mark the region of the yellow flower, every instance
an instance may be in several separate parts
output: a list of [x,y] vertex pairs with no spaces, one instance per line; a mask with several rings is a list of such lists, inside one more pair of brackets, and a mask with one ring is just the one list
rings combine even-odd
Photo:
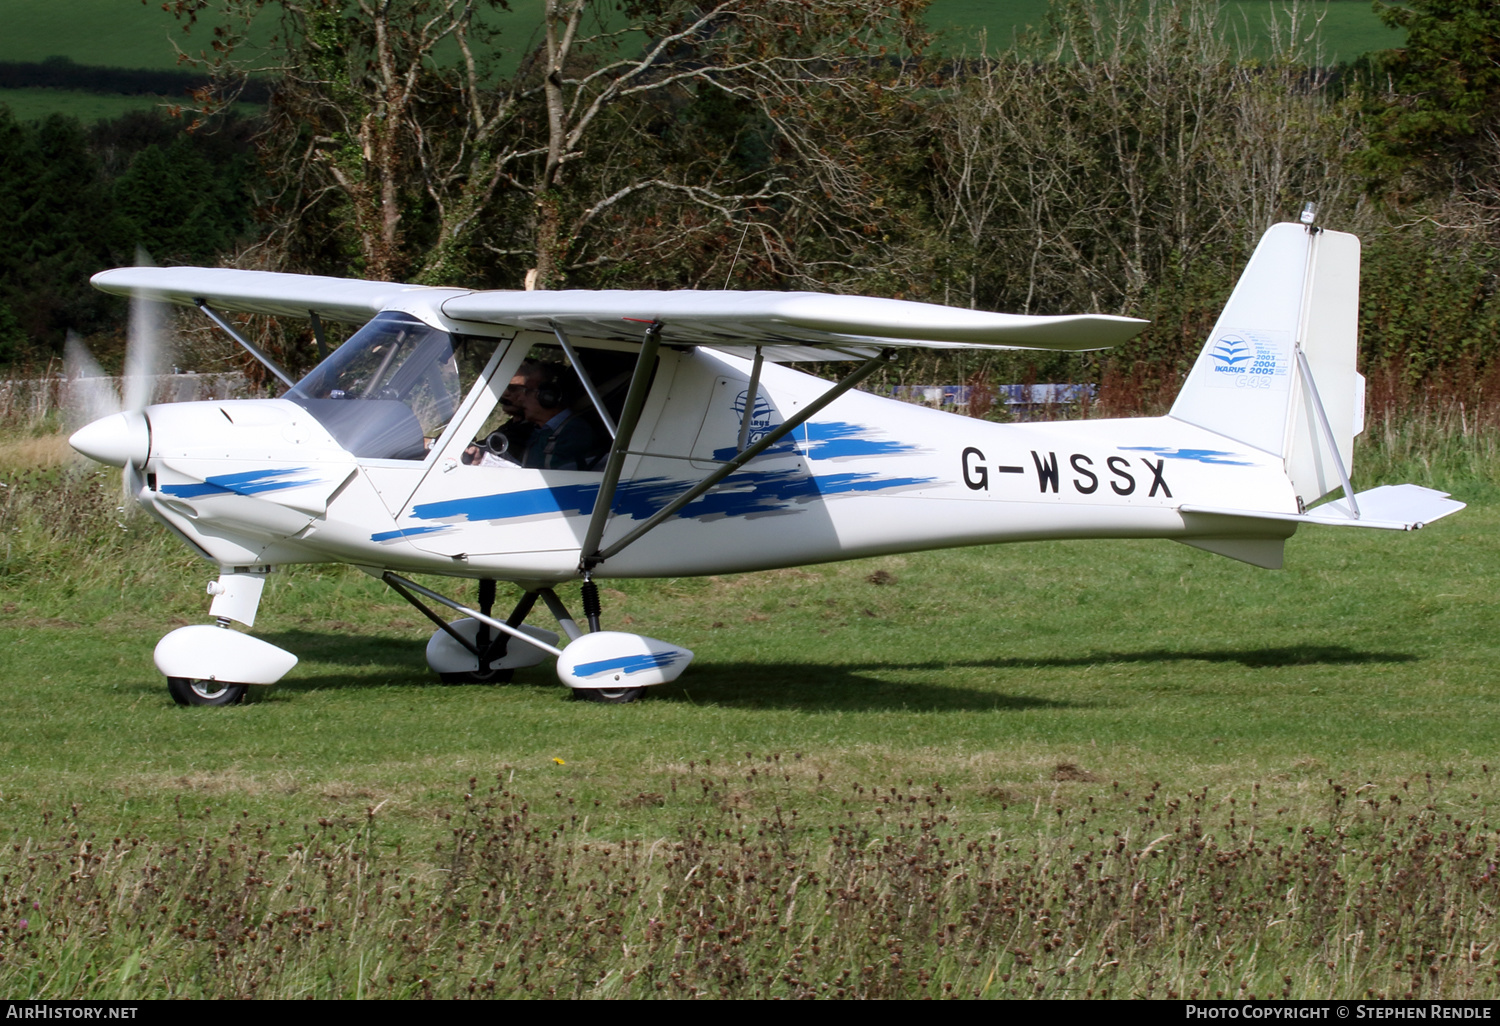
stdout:
[[563,759],[554,757],[553,760],[556,764],[561,765],[567,765]]

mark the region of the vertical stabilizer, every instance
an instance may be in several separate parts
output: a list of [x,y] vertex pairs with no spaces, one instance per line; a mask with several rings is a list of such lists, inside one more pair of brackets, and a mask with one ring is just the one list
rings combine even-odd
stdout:
[[1362,413],[1362,383],[1355,369],[1358,313],[1359,243],[1355,236],[1286,223],[1273,226],[1262,238],[1171,411],[1171,416],[1282,457],[1297,496],[1307,506],[1343,485],[1340,465],[1347,474]]

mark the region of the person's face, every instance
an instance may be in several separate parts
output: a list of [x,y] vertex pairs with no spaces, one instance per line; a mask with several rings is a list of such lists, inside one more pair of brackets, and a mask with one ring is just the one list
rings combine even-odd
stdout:
[[534,422],[540,410],[536,400],[537,385],[541,375],[521,371],[516,374],[502,394],[500,401],[503,410],[511,416]]

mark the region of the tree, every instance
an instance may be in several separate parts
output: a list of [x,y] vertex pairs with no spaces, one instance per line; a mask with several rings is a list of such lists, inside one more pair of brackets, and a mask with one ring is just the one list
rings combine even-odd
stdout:
[[0,237],[0,302],[8,306],[25,338],[60,352],[65,330],[93,331],[105,323],[108,300],[87,285],[89,275],[111,265],[110,226],[112,217],[108,186],[81,126],[75,120],[56,115],[31,123],[16,122],[7,108],[0,106],[0,220],[8,228]]
[[1500,127],[1500,7],[1491,0],[1410,0],[1401,7],[1378,2],[1374,6],[1386,25],[1406,31],[1406,45],[1378,53],[1373,60],[1374,69],[1391,87],[1377,115],[1374,151],[1385,171],[1414,160],[1434,160],[1447,165],[1442,178],[1463,177],[1473,168],[1450,166],[1471,164],[1486,148],[1493,150],[1493,136]]
[[[265,169],[278,190],[267,212],[271,222],[271,264],[305,264],[308,239],[321,229],[350,237],[355,251],[338,254],[363,275],[389,279],[406,269],[404,222],[415,192],[413,127],[425,125],[445,92],[435,48],[468,28],[478,7],[504,7],[503,0],[258,0],[233,0],[219,5],[206,0],[175,0],[167,6],[192,28],[206,12],[217,8],[220,19],[211,29],[212,55],[197,58],[213,75],[218,89],[200,94],[199,114],[219,112],[238,98],[252,73],[276,79],[265,128],[257,141]],[[252,41],[252,30],[274,17],[280,24],[265,46]]]
[[[1112,356],[1125,364],[1144,361],[1162,384],[1195,353],[1261,232],[1313,199],[1339,227],[1354,231],[1359,180],[1346,165],[1361,143],[1349,103],[1334,94],[1331,77],[1283,46],[1271,58],[1253,59],[1231,47],[1218,5],[1194,0],[1150,0],[1112,4],[1058,4],[1049,28],[1005,55],[969,61],[941,111],[933,174],[934,207],[954,258],[948,270],[954,300],[981,307],[1032,313],[1107,312],[1147,317],[1154,326]],[[1088,374],[1060,358],[1047,365],[1049,374]]]
[[114,180],[112,188],[120,252],[127,253],[140,245],[160,263],[211,264],[221,252],[229,251],[250,226],[250,208],[245,179],[247,161],[243,158],[214,163],[198,148],[192,136],[179,132],[167,145],[149,144],[136,155],[127,169]]
[[28,340],[18,321],[8,305],[0,301],[0,366],[13,364],[22,358],[28,349]]
[[[888,129],[891,97],[915,84],[912,65],[896,58],[921,51],[923,0],[723,0],[705,5],[678,0],[629,0],[621,9],[603,0],[545,0],[538,43],[521,48],[518,66],[504,71],[492,12],[507,5],[491,0],[226,0],[234,21],[214,26],[212,67],[224,86],[215,101],[222,103],[251,68],[281,75],[261,147],[266,165],[282,187],[264,262],[281,267],[352,258],[362,274],[428,282],[552,286],[654,265],[709,242],[737,240],[767,275],[784,280],[833,283],[872,256],[870,143]],[[273,53],[257,52],[247,28],[254,19],[273,14],[282,22]],[[174,0],[178,15],[191,21],[208,10],[209,0]]]

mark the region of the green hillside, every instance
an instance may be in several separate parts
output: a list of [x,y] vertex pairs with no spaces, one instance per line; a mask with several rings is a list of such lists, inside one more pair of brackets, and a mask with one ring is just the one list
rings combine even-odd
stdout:
[[[987,36],[991,51],[1008,46],[1018,32],[1043,25],[1049,0],[933,0],[930,21],[935,29],[947,34],[949,49],[976,48],[982,32]],[[1326,62],[1350,60],[1365,52],[1399,45],[1402,35],[1384,26],[1366,0],[1333,0],[1322,4],[1301,4],[1302,12],[1312,11],[1319,20],[1317,41]],[[1272,17],[1278,17],[1284,22],[1291,5],[1281,0],[1226,0],[1227,16],[1241,38],[1265,40]]]
[[142,4],[137,0],[53,0],[47,3],[36,3],[31,0],[0,0],[0,20],[6,27],[0,35],[0,61],[39,61],[51,55],[64,55],[81,64],[152,68],[172,68],[177,66],[172,40],[179,40],[184,46],[194,41],[183,35],[174,18],[160,9],[160,4]]
[[[0,61],[36,62],[58,54],[85,65],[159,69],[178,68],[178,49],[195,54],[203,47],[207,33],[184,34],[180,24],[156,4],[142,4],[129,0],[56,0],[42,5],[29,0],[0,0],[0,20],[7,28],[0,36]],[[929,21],[942,38],[941,49],[949,53],[975,53],[984,38],[992,52],[1010,45],[1018,33],[1044,23],[1048,0],[934,0]],[[1320,6],[1318,44],[1325,61],[1347,60],[1367,51],[1396,45],[1401,35],[1384,27],[1364,0],[1333,0]],[[161,106],[162,100],[147,96],[98,95],[59,89],[0,89],[0,100],[27,121],[59,111],[89,121],[118,116],[128,110]],[[1279,12],[1284,19],[1289,5],[1281,0],[1225,0],[1237,35],[1249,39],[1265,39],[1271,18]],[[535,32],[539,0],[515,0],[515,10],[503,15],[511,45],[524,48]]]
[[103,95],[74,90],[48,89],[0,89],[0,103],[7,107],[19,121],[34,121],[59,112],[87,123],[115,119],[131,111],[162,107],[167,101],[153,96]]
[[[0,35],[0,61],[38,61],[52,55],[65,55],[82,64],[153,68],[176,67],[175,43],[187,50],[202,48],[201,35],[184,35],[179,24],[156,4],[143,5],[133,0],[55,0],[41,5],[31,0],[0,0],[0,20],[7,28]],[[993,47],[1007,45],[1016,31],[1042,23],[1048,0],[935,0],[930,11],[933,28],[952,32],[958,41],[986,33]],[[1332,59],[1349,59],[1365,51],[1392,46],[1400,36],[1383,26],[1364,0],[1335,0],[1322,6],[1321,41]],[[1290,6],[1281,0],[1229,0],[1228,5],[1250,33],[1262,33],[1271,10]],[[538,20],[533,9],[541,0],[515,0],[516,10],[503,17],[527,29]]]

